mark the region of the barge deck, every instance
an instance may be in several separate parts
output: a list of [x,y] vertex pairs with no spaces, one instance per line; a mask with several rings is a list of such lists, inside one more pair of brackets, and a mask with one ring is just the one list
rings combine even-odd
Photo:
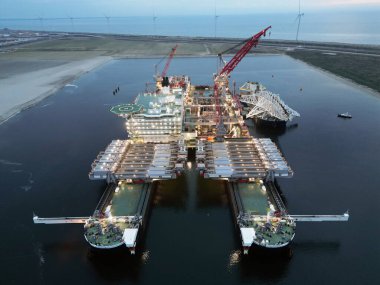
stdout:
[[106,191],[104,200],[101,200],[100,207],[96,209],[93,216],[85,223],[85,238],[94,248],[112,248],[125,244],[133,254],[135,251],[136,244],[139,233],[145,224],[147,211],[152,194],[152,189],[153,185],[151,183],[139,184],[128,183],[121,181],[117,184],[110,184]]
[[230,182],[228,188],[230,199],[232,206],[235,222],[239,229],[243,247],[244,253],[247,254],[252,245],[256,245],[268,248],[279,248],[287,245],[291,242],[295,235],[296,226],[294,221],[287,216],[286,213],[282,213],[274,198],[273,200],[274,195],[270,194],[271,191],[276,191],[274,187],[269,190],[268,185],[273,183],[265,183],[261,180],[256,180],[253,182]]

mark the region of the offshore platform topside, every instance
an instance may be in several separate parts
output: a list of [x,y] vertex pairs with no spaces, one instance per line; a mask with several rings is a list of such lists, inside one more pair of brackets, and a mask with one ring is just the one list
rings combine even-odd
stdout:
[[166,76],[169,65],[176,51],[177,45],[171,51],[164,69],[160,75],[156,74],[155,90],[139,94],[133,103],[114,106],[110,111],[126,120],[126,127],[129,138],[125,140],[114,140],[97,157],[92,164],[89,176],[90,180],[106,180],[107,187],[93,214],[88,217],[41,218],[34,216],[34,223],[56,224],[61,223],[84,223],[85,238],[92,247],[103,249],[115,248],[124,244],[135,254],[138,236],[146,223],[146,217],[155,184],[161,180],[175,179],[185,169],[185,165],[188,160],[188,148],[195,148],[197,168],[204,179],[217,179],[226,181],[235,221],[239,229],[242,244],[245,254],[254,245],[267,248],[279,248],[288,245],[295,237],[296,221],[347,221],[349,217],[348,213],[341,215],[289,215],[274,182],[276,178],[289,178],[293,176],[293,172],[277,146],[268,138],[255,138],[250,135],[242,114],[243,108],[242,103],[254,104],[250,113],[270,121],[283,121],[290,120],[299,114],[283,103],[277,95],[265,94],[261,95],[252,87],[252,83],[247,83],[240,89],[247,91],[249,85],[251,92],[237,94],[229,88],[229,75],[251,48],[257,45],[260,38],[266,34],[268,27],[245,41],[244,45],[228,63],[223,62],[223,66],[214,76],[214,85],[193,86],[188,76]]

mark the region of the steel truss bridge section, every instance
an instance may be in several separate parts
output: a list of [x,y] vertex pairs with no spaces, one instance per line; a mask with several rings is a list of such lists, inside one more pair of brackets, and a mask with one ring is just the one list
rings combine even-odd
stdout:
[[[257,84],[250,83],[243,84],[244,90],[252,89],[248,94],[242,94],[240,97],[240,102],[245,103],[252,106],[252,108],[246,116],[247,118],[251,118],[256,117],[266,120],[291,121],[295,117],[299,117],[300,114],[285,104],[278,95],[264,89],[257,89]],[[247,84],[250,86],[248,88]]]

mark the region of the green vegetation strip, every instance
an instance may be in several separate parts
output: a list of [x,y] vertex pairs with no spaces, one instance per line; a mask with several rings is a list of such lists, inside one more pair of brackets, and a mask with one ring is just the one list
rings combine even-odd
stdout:
[[340,53],[332,54],[328,54],[318,51],[297,51],[287,52],[288,55],[296,59],[298,59],[342,77],[349,79],[357,83],[368,87],[380,92],[380,56],[375,56],[352,54],[344,54]]

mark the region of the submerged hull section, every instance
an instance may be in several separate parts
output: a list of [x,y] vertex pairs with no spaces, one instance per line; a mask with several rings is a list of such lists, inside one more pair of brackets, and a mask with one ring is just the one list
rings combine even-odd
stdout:
[[287,121],[275,120],[268,120],[257,117],[254,117],[253,120],[256,126],[260,128],[271,128],[282,129],[286,128]]

